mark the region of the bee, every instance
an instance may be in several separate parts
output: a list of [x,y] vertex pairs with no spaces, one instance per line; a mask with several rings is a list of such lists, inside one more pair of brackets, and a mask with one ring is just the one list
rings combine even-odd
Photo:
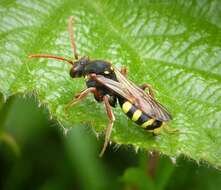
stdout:
[[[105,106],[106,112],[109,120],[107,128],[106,128],[104,145],[99,155],[100,157],[104,154],[110,138],[112,129],[115,119],[112,109],[112,107],[116,107],[118,102],[124,113],[133,121],[144,129],[153,133],[153,134],[157,134],[162,127],[163,127],[165,123],[172,119],[171,115],[165,107],[155,100],[152,88],[149,84],[138,86],[128,79],[127,78],[127,68],[122,68],[119,70],[113,66],[110,62],[102,60],[92,60],[88,57],[84,56],[80,58],[77,53],[76,46],[74,38],[73,25],[73,17],[70,17],[68,23],[68,28],[72,51],[75,59],[74,60],[70,60],[63,57],[54,55],[46,54],[33,54],[29,56],[32,58],[46,58],[59,60],[67,63],[71,65],[70,74],[72,78],[84,77],[86,84],[87,88],[79,93],[67,104],[66,108],[69,108],[78,102],[84,99],[88,94],[92,93],[94,97],[97,102],[103,102]],[[144,91],[148,87],[148,92]]]

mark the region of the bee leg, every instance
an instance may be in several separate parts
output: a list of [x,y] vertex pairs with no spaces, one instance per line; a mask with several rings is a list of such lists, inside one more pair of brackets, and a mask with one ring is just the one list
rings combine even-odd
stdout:
[[160,134],[162,129],[160,126],[159,128],[155,128],[153,131],[153,135],[155,136]]
[[163,126],[164,130],[168,133],[174,134],[175,133],[179,133],[179,129],[169,127],[168,125],[164,124]]
[[146,83],[140,86],[140,88],[144,90],[147,88],[148,88],[148,92],[149,91],[148,93],[153,97],[154,97],[154,92],[152,86],[149,84]]
[[128,72],[126,67],[121,67],[120,72],[120,73],[126,77]]
[[88,88],[84,90],[75,96],[65,107],[65,111],[67,111],[68,108],[71,107],[78,102],[84,98],[90,93],[94,93],[96,92],[96,88],[95,87],[92,87]]
[[103,99],[106,110],[109,121],[108,126],[106,129],[105,136],[105,141],[102,149],[99,155],[99,158],[100,156],[101,158],[104,153],[108,144],[110,138],[113,125],[113,124],[115,120],[115,118],[111,107],[109,103],[109,98],[107,95],[103,97]]

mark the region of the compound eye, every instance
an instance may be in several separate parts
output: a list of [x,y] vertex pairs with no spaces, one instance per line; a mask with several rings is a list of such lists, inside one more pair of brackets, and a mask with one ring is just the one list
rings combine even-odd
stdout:
[[70,72],[70,76],[73,78],[75,78],[77,74],[77,73],[74,67],[72,68],[71,68]]

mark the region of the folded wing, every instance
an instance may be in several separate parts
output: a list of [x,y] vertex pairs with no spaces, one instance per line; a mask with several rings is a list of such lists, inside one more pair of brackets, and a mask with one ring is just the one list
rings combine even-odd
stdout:
[[111,90],[112,90],[129,101],[134,104],[141,110],[149,116],[160,121],[167,121],[172,119],[172,118],[167,109],[148,94],[131,81],[126,78],[115,68],[115,73],[117,77],[118,82],[107,78],[101,75],[96,75],[96,80]]

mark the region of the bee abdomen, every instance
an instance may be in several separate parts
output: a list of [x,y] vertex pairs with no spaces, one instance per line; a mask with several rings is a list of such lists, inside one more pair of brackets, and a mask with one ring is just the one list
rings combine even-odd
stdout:
[[143,128],[147,130],[153,130],[153,129],[161,127],[162,123],[161,121],[154,119],[150,117],[146,114],[144,113],[134,105],[128,101],[124,101],[120,100],[120,105],[124,113],[132,120],[137,124],[141,126]]

